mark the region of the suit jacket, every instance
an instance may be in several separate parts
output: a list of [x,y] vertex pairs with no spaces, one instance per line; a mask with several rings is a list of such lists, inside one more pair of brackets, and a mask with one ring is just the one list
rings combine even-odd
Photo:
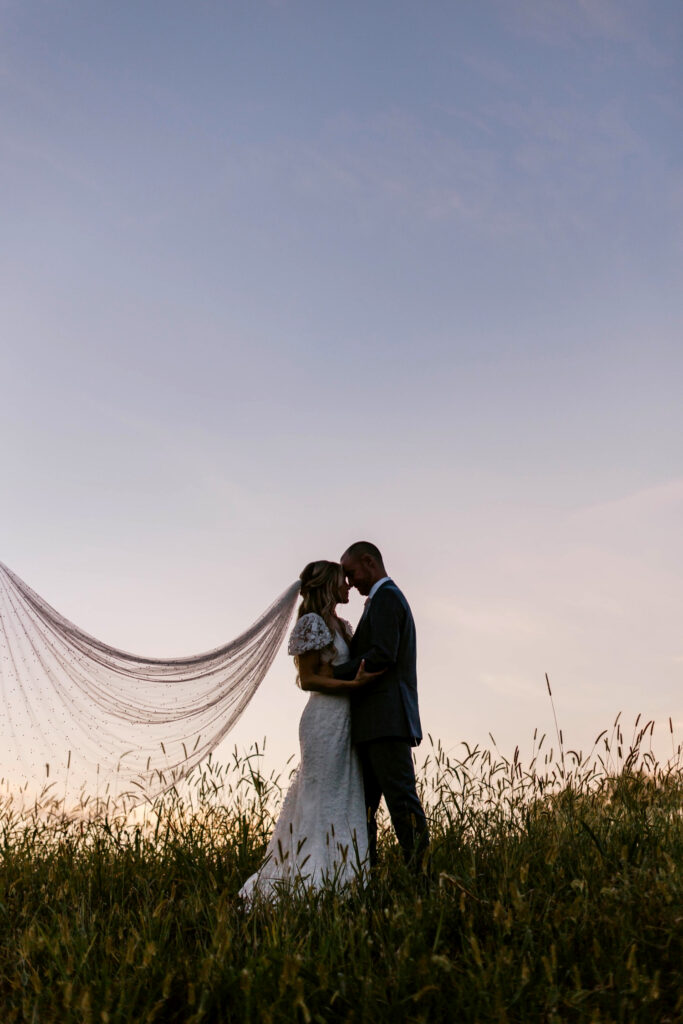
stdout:
[[388,580],[376,592],[358,624],[350,645],[350,660],[334,668],[335,678],[350,680],[354,677],[363,658],[368,671],[386,670],[383,674],[351,694],[352,741],[356,743],[380,738],[403,738],[416,745],[421,741],[422,735],[418,705],[416,667],[416,636],[414,620],[409,605],[401,591],[392,580]]

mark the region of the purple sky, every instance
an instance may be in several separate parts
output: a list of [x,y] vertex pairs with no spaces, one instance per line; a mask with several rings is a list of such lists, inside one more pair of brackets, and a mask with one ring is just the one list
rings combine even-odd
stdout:
[[[211,648],[244,628],[314,557],[336,558],[351,540],[368,537],[380,545],[418,620],[423,725],[448,748],[492,734],[508,750],[552,723],[543,674],[550,674],[566,739],[584,747],[622,709],[627,723],[638,713],[683,727],[682,559],[683,467],[683,10],[679,1],[535,0],[468,3],[175,2],[127,4],[1,0],[0,7],[0,318],[2,560],[83,629],[139,653],[175,655]],[[276,764],[295,751],[302,696],[283,653],[233,737],[242,746],[266,734]]]

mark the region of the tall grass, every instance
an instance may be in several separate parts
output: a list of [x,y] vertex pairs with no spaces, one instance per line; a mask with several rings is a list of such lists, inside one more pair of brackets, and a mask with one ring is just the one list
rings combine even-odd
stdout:
[[367,891],[332,892],[244,909],[236,897],[239,887],[260,862],[287,780],[263,775],[259,749],[225,764],[207,763],[183,791],[173,791],[143,810],[84,797],[71,809],[50,790],[27,807],[8,795],[0,801],[0,1018],[1,1022],[284,1021],[570,1021],[671,1022],[683,1020],[683,777],[679,747],[667,764],[657,763],[647,745],[653,726],[647,722],[625,743],[619,719],[610,733],[601,734],[590,755],[564,749],[559,731],[552,751],[546,737],[536,738],[530,763],[475,747],[454,758],[432,742],[419,774],[433,839],[433,879],[413,880],[404,870],[387,821],[381,835],[382,865]]

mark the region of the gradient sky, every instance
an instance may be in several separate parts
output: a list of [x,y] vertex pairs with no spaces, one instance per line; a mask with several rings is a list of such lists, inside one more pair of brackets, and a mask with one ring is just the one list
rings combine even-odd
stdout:
[[[457,2],[139,2],[0,0],[0,355],[1,559],[64,614],[105,641],[148,655],[188,654],[215,646],[240,632],[315,558],[336,558],[353,539],[373,539],[411,603],[417,621],[423,727],[453,751],[462,739],[528,748],[533,730],[553,727],[543,673],[549,673],[566,742],[583,749],[615,716],[655,718],[666,755],[670,714],[681,737],[683,664],[683,8],[678,0],[540,0]],[[265,735],[276,766],[297,750],[297,725],[303,702],[284,651],[227,745],[243,747]]]

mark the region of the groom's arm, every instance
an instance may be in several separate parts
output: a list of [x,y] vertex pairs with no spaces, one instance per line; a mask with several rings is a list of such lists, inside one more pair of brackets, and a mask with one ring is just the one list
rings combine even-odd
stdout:
[[367,649],[349,661],[333,667],[335,679],[349,680],[355,677],[361,661],[364,660],[367,671],[374,672],[385,671],[396,664],[399,649],[401,630],[405,615],[405,610],[393,590],[381,588],[374,597],[368,613],[370,630],[370,643]]

